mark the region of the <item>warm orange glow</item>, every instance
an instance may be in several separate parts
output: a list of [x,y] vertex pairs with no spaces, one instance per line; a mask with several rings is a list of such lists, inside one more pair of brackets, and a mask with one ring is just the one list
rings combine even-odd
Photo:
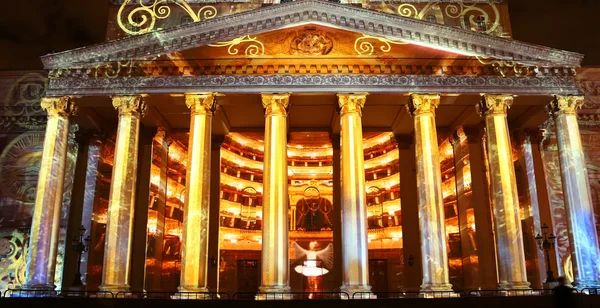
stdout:
[[150,210],[148,214],[147,231],[148,235],[154,236],[157,232],[158,225],[157,212],[153,210]]

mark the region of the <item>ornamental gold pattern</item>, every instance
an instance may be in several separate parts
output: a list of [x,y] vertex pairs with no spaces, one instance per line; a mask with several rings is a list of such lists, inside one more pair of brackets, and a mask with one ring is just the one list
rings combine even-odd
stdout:
[[95,78],[103,77],[110,78],[114,78],[123,75],[127,76],[131,76],[133,71],[134,62],[131,58],[126,60],[120,61],[112,63],[100,64],[96,65],[94,73]]
[[136,116],[144,116],[146,109],[146,105],[143,103],[141,94],[136,96],[117,96],[113,97],[112,101],[113,107],[119,111],[119,114],[129,115]]
[[354,112],[359,114],[359,116],[362,116],[362,108],[364,107],[368,93],[354,93],[350,94],[337,94],[338,98],[338,102],[340,109],[341,114],[353,113]]
[[504,77],[508,75],[510,68],[513,71],[515,76],[525,76],[531,71],[536,72],[540,69],[536,66],[525,66],[521,64],[514,61],[507,60],[501,59],[491,59],[486,57],[478,56],[474,56],[481,64],[486,65],[491,65],[495,71],[500,73]]
[[363,36],[357,38],[354,43],[354,48],[358,55],[373,55],[376,51],[376,47],[372,44],[378,42],[382,44],[378,49],[382,52],[386,53],[391,51],[391,45],[405,45],[409,43],[404,42],[400,42],[387,39],[383,37],[374,36],[363,34]]
[[265,48],[263,43],[256,38],[249,35],[245,35],[234,39],[229,41],[220,42],[213,44],[208,44],[208,46],[213,47],[228,47],[227,51],[229,55],[238,55],[239,53],[238,45],[242,44],[247,45],[244,51],[245,56],[250,57],[262,56],[265,52]]
[[425,113],[435,115],[435,109],[439,106],[440,100],[440,94],[411,94],[409,104],[406,105],[408,112],[413,116]]
[[215,98],[215,93],[209,93],[191,93],[185,95],[185,102],[186,106],[190,109],[192,115],[201,114],[212,114],[216,110],[217,106]]
[[487,95],[482,95],[481,100],[476,106],[477,111],[481,116],[494,115],[506,115],[507,110],[512,106],[513,100],[513,95],[489,95],[485,94]]
[[275,94],[271,94],[263,93],[261,95],[263,108],[265,109],[265,114],[281,113],[285,114],[289,104],[290,93]]
[[[144,34],[161,28],[155,29],[157,20],[168,18],[171,14],[171,8],[169,4],[173,3],[181,8],[191,17],[193,22],[197,22],[213,18],[217,16],[217,9],[211,5],[201,7],[197,12],[184,0],[125,0],[119,9],[117,17],[117,22],[120,28],[126,33],[132,35]],[[136,2],[137,7],[125,14],[125,8]]]
[[[456,0],[447,4],[444,10],[445,16],[454,19],[468,18],[469,25],[477,27],[479,25],[475,18],[482,15],[485,22],[491,22],[491,26],[483,32],[487,34],[494,34],[499,29],[501,17],[497,5],[491,0],[488,4],[493,12],[492,16],[482,8],[478,7],[476,3],[470,4],[466,4],[461,0]],[[433,13],[436,8],[440,9],[440,4],[448,1],[436,0],[431,0],[420,10],[412,4],[402,4],[398,6],[397,13],[402,16],[411,18],[422,19],[429,14]]]
[[75,105],[70,96],[64,96],[62,97],[48,97],[42,98],[41,103],[41,108],[47,112],[49,117],[67,117],[75,111]]
[[576,115],[576,111],[583,106],[584,102],[584,96],[562,96],[558,95],[546,106],[546,110],[548,115],[552,116],[563,115]]

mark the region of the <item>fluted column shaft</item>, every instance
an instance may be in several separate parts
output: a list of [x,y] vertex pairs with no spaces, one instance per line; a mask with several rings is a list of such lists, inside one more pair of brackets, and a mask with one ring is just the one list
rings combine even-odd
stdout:
[[29,252],[27,258],[25,283],[23,288],[34,289],[51,290],[55,288],[54,281],[60,224],[60,215],[62,203],[69,129],[69,117],[75,107],[69,96],[60,98],[43,98],[41,104],[42,109],[47,111],[48,115],[41,162],[38,179],[30,236]]
[[414,118],[414,125],[417,185],[418,193],[419,218],[421,245],[421,255],[423,267],[423,283],[421,287],[421,291],[451,291],[452,286],[449,282],[448,259],[446,245],[445,219],[443,202],[439,148],[435,120],[435,111],[440,101],[440,96],[436,94],[413,94],[407,107],[410,113]]
[[208,238],[209,217],[210,211],[210,181],[211,177],[210,162],[212,116],[216,106],[213,93],[202,93],[198,94],[187,94],[185,98],[186,104],[191,111],[190,130],[188,150],[188,159],[186,171],[186,184],[182,242],[181,276],[179,290],[181,292],[207,292]]
[[340,290],[351,295],[356,292],[369,292],[371,288],[369,284],[368,263],[368,245],[365,176],[364,171],[364,158],[362,124],[362,109],[366,101],[366,93],[356,94],[338,94],[338,100],[340,109],[341,131],[341,173],[342,235],[343,283]]
[[519,202],[507,120],[507,110],[512,105],[513,99],[511,95],[485,95],[477,106],[477,110],[485,119],[490,177],[490,186],[497,250],[499,289],[528,289],[530,284],[527,279],[521,224],[519,213]]
[[262,270],[260,292],[286,292],[290,291],[289,282],[289,252],[288,235],[289,231],[288,210],[289,197],[288,192],[287,155],[287,109],[289,102],[289,94],[262,94],[262,103],[265,110],[265,135],[263,193],[262,258]]
[[574,285],[580,288],[596,288],[600,286],[600,254],[598,246],[598,240],[595,225],[594,211],[590,193],[587,170],[577,118],[576,110],[583,105],[584,100],[582,96],[567,97],[563,96],[557,96],[547,109],[555,120],[561,172],[567,221],[568,236],[571,247],[571,256],[574,280]]
[[110,192],[108,210],[102,279],[100,290],[114,292],[129,291],[133,229],[137,175],[138,147],[140,120],[145,109],[141,96],[118,96],[113,98],[113,105],[118,111],[119,115]]

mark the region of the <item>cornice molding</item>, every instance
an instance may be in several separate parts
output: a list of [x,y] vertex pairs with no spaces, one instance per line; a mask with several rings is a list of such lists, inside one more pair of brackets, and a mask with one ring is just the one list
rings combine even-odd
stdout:
[[339,93],[367,92],[374,93],[420,93],[461,94],[499,93],[509,93],[515,95],[578,95],[578,90],[573,77],[520,77],[474,76],[372,75],[354,75],[342,74],[334,75],[304,74],[284,74],[280,75],[250,75],[246,76],[216,75],[189,76],[151,77],[120,77],[108,79],[70,78],[51,79],[46,96],[54,96],[75,95],[79,96],[94,95],[176,94],[184,94],[190,92],[251,93],[267,92],[278,93],[291,92],[295,93],[310,92]]
[[126,59],[141,59],[179,51],[237,38],[244,35],[253,35],[297,25],[316,23],[333,27],[415,44],[428,46],[458,53],[475,55],[483,57],[514,61],[528,65],[578,67],[583,59],[583,55],[479,33],[472,31],[391,14],[374,11],[354,6],[318,0],[303,0],[287,3],[267,6],[253,10],[162,30],[45,56],[41,58],[45,69],[66,68],[118,61]]

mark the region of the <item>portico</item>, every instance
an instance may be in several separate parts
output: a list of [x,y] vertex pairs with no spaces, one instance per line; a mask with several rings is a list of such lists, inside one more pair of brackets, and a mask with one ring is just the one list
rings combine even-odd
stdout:
[[[387,170],[385,189],[398,184],[403,197],[400,216],[405,224],[387,239],[401,237],[406,261],[415,254],[419,274],[405,266],[404,288],[429,292],[452,292],[447,248],[446,201],[441,144],[453,137],[455,161],[462,141],[479,145],[485,171],[452,167],[464,179],[486,178],[487,187],[473,183],[473,220],[463,224],[494,236],[496,245],[478,246],[476,260],[496,257],[495,268],[484,269],[498,272],[497,277],[478,277],[472,288],[493,286],[505,290],[529,288],[513,157],[514,143],[512,131],[536,129],[547,120],[545,105],[557,122],[563,187],[568,198],[569,230],[577,287],[597,287],[600,279],[598,242],[592,229],[594,218],[589,209],[590,197],[587,189],[577,123],[572,120],[582,101],[571,73],[581,60],[580,55],[422,21],[321,1],[307,0],[216,18],[208,22],[191,24],[89,47],[43,57],[52,79],[42,106],[48,110],[47,142],[41,169],[26,280],[29,288],[52,288],[55,264],[57,208],[47,208],[60,200],[65,149],[53,145],[66,143],[65,128],[73,121],[86,130],[102,130],[116,124],[114,159],[106,224],[101,291],[126,292],[132,288],[131,266],[148,266],[145,260],[132,260],[131,252],[136,214],[134,203],[144,197],[136,193],[140,126],[178,136],[186,146],[185,175],[178,178],[185,188],[182,208],[180,281],[178,292],[206,292],[218,286],[222,259],[210,238],[223,239],[222,206],[213,206],[225,196],[215,195],[213,185],[223,185],[228,169],[210,161],[222,161],[235,150],[213,151],[229,135],[249,133],[263,135],[256,153],[264,155],[259,164],[255,154],[237,153],[255,161],[237,165],[260,165],[262,180],[254,193],[261,195],[261,244],[260,292],[278,294],[293,291],[290,285],[290,237],[302,238],[301,232],[290,225],[294,179],[294,156],[289,147],[292,132],[326,132],[332,147],[323,146],[332,165],[314,165],[340,171],[322,192],[330,191],[335,223],[312,236],[340,237],[333,249],[342,256],[332,272],[341,292],[370,292],[369,259],[370,244],[368,191],[379,178],[365,178],[365,170],[373,167],[363,149],[393,140],[398,157],[409,158],[414,165],[414,176]],[[366,136],[383,131],[394,135],[379,144]],[[240,192],[253,185],[254,175],[248,183],[238,179]],[[317,172],[304,171],[314,177],[306,181],[320,181]],[[418,275],[422,281],[417,286],[409,275]],[[82,110],[75,116],[71,115],[73,104]],[[247,192],[233,197],[250,200]],[[325,185],[300,183],[301,188]],[[419,221],[409,230],[410,220]],[[219,173],[220,183],[213,180]]]

